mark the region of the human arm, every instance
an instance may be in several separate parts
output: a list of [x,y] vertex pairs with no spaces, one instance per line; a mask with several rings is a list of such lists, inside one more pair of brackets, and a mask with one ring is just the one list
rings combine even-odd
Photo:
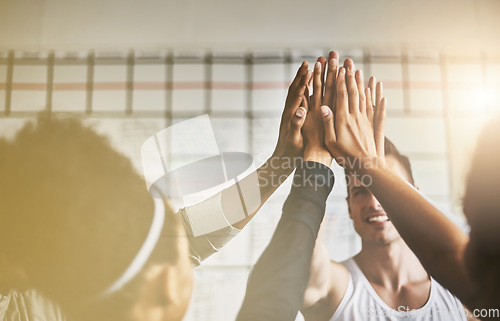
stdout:
[[249,279],[245,298],[237,320],[294,320],[298,311],[302,306],[305,290],[308,283],[314,247],[326,205],[326,199],[333,186],[333,173],[329,168],[332,158],[323,146],[322,140],[317,133],[316,123],[313,119],[319,117],[315,103],[315,94],[321,96],[321,63],[317,62],[314,69],[315,87],[311,105],[306,103],[310,107],[306,121],[310,123],[303,131],[305,143],[304,162],[297,168],[294,178],[291,191],[284,205],[282,217],[270,243],[254,267]]
[[297,168],[294,178],[291,191],[283,207],[283,214],[270,243],[255,265],[249,278],[245,298],[237,318],[238,321],[255,320],[265,321],[270,320],[294,320],[297,313],[302,305],[304,292],[308,282],[312,253],[320,225],[323,218],[326,201],[334,182],[333,173],[326,165],[307,160]]
[[[308,64],[305,60],[298,70],[294,79],[289,87],[284,109],[281,118],[278,140],[275,148],[270,158],[261,166],[256,170],[260,193],[260,204],[256,204],[249,210],[248,217],[234,224],[235,228],[241,229],[252,219],[263,204],[286,179],[292,173],[295,168],[296,163],[301,161],[303,157],[304,147],[304,142],[301,131],[306,119],[307,107],[303,105],[307,84],[313,75],[308,69]],[[229,192],[226,197],[227,199],[231,198]],[[225,195],[223,193],[223,207],[225,204],[224,199]]]
[[[359,85],[358,77],[352,71],[341,70],[337,87],[337,112],[335,116],[330,112],[324,117],[325,135],[328,149],[333,153],[337,161],[356,175],[371,177],[371,185],[367,186],[384,208],[392,222],[408,245],[415,253],[429,273],[458,297],[469,307],[473,308],[475,289],[464,268],[464,251],[469,238],[437,209],[428,202],[415,190],[386,166],[384,158],[384,132],[386,100],[380,96],[375,98],[375,102],[371,103],[373,88],[365,91],[365,106],[359,103],[357,97],[363,95],[363,89]],[[371,106],[375,105],[373,114]]]
[[285,180],[295,168],[295,163],[303,158],[303,142],[301,129],[306,117],[306,109],[301,104],[308,81],[311,77],[311,73],[308,69],[307,62],[303,62],[289,88],[281,120],[278,142],[272,156],[258,169],[226,189],[202,202],[180,210],[179,215],[185,227],[190,240],[191,257],[194,264],[198,265],[205,259],[217,251],[234,237],[256,214],[260,208],[271,195]]
[[465,269],[465,249],[469,239],[465,233],[403,180],[387,168],[374,167],[360,171],[360,175],[370,175],[372,179],[372,184],[369,188],[384,208],[396,228],[407,244],[417,256],[427,271],[441,284],[447,288],[469,307],[474,308],[475,294],[476,290]]
[[[304,297],[303,305],[301,311],[306,320],[325,320],[332,316],[341,300],[347,287],[349,278],[349,274],[346,268],[341,264],[331,261],[328,249],[322,238],[322,228],[315,244],[311,263],[310,274]],[[321,112],[321,106],[329,106],[333,108],[333,102],[335,98],[335,85],[338,67],[338,53],[331,51],[327,63],[326,79],[323,87],[322,82],[323,77],[319,78],[320,74],[315,72],[313,78],[313,82],[314,92],[309,102],[308,115],[303,128],[303,135],[306,142],[306,146],[305,155],[312,155],[323,158],[330,166],[332,158],[324,143],[324,133]],[[325,59],[321,57],[317,59],[325,69],[324,65]],[[323,97],[318,93],[324,93]]]

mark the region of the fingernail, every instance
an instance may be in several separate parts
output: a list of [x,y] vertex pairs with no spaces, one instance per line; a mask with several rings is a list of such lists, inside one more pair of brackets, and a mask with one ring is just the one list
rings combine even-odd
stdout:
[[328,116],[330,112],[330,108],[326,106],[322,106],[321,109],[322,116],[324,116],[324,117]]
[[345,74],[345,69],[346,68],[342,67],[341,66],[339,74],[342,76],[346,75]]
[[320,70],[321,68],[321,64],[318,60],[318,62],[316,62],[315,67],[316,69]]
[[349,64],[348,67],[349,71],[353,71],[354,67],[354,65],[353,64]]
[[358,77],[359,79],[363,79],[363,74],[362,70],[359,69],[358,72]]
[[305,112],[304,108],[300,107],[296,110],[296,111],[295,115],[300,118],[302,118],[304,116]]

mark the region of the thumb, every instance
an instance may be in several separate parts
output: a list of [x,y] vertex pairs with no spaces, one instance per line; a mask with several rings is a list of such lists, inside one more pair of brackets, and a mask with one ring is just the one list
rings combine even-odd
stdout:
[[304,123],[305,123],[306,115],[307,110],[303,107],[299,107],[295,112],[294,116],[292,117],[290,129],[292,138],[294,143],[300,143],[302,140],[302,135],[301,130]]
[[325,132],[325,143],[328,148],[331,149],[332,145],[336,143],[336,135],[334,125],[334,117],[333,113],[329,107],[327,106],[322,106],[321,109],[321,113],[323,121]]

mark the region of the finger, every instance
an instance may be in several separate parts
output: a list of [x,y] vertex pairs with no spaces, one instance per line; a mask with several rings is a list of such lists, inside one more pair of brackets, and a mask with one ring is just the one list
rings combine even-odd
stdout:
[[339,56],[337,52],[334,52],[334,58],[336,58],[336,62],[334,74],[335,81],[334,82],[332,85],[333,91],[332,105],[331,108],[333,112],[334,116],[336,112],[335,101],[336,103],[336,93],[337,95],[336,87],[336,83],[338,75],[339,67]]
[[288,93],[287,101],[289,99],[290,103],[285,104],[285,109],[284,113],[288,114],[289,115],[297,109],[300,105],[302,101],[304,95],[307,89],[307,84],[309,81],[311,77],[311,72],[307,70],[305,74],[301,77],[296,89]]
[[303,75],[307,72],[308,66],[308,65],[307,61],[303,61],[301,65],[298,69],[296,75],[293,80],[290,86],[289,87],[289,91],[291,91],[295,90],[298,86]]
[[292,137],[293,143],[299,145],[302,140],[302,138],[301,129],[305,121],[307,112],[305,108],[303,107],[299,107],[295,112],[293,117],[292,118],[290,126],[290,129]]
[[370,88],[369,87],[365,89],[366,105],[366,113],[369,120],[370,124],[373,124],[373,116],[374,110],[372,101],[372,97]]
[[334,125],[334,117],[333,113],[329,107],[327,106],[321,106],[321,111],[323,122],[325,133],[325,144],[331,152],[333,147],[336,142],[336,135]]
[[312,72],[308,70],[307,70],[305,75],[303,77],[305,78],[301,80],[301,87],[299,91],[298,89],[298,94],[302,96],[308,107],[309,97],[309,87],[308,85],[312,78]]
[[359,96],[359,109],[361,113],[365,113],[366,111],[366,100],[364,92],[363,74],[362,70],[357,70],[355,73],[355,77],[357,88],[357,89]]
[[308,96],[304,95],[300,106],[305,108],[307,112],[308,109],[309,111],[309,101]]
[[311,97],[308,85],[306,85],[306,88],[304,94],[304,100],[307,104],[308,107],[310,105],[310,101]]
[[337,78],[336,91],[336,99],[335,103],[336,113],[336,120],[342,122],[348,119],[347,118],[349,113],[348,96],[345,78],[346,71],[344,67],[339,67],[339,73]]
[[323,84],[325,79],[326,65],[327,61],[325,57],[321,56],[322,57],[319,57],[317,61],[319,61],[321,64],[321,81],[322,85],[321,90],[321,97],[323,97],[324,93],[324,88]]
[[338,55],[335,51],[331,51],[329,55],[327,76],[326,74],[325,88],[323,100],[323,105],[327,105],[329,107],[333,110],[333,106],[335,90],[335,83],[337,74],[338,62]]
[[375,104],[375,93],[376,79],[373,75],[369,80],[368,88],[370,88],[371,96],[372,103]]
[[346,74],[346,82],[348,94],[349,108],[349,112],[352,113],[359,113],[359,96],[355,79],[353,65],[349,65],[347,66],[351,69],[347,69]]
[[313,78],[315,77],[311,77],[308,82],[307,84],[308,92],[311,93],[313,92]]
[[281,121],[281,126],[284,123],[288,123],[289,118],[292,112],[297,106],[298,96],[296,90],[301,86],[304,75],[308,73],[308,65],[307,61],[303,61],[301,65],[298,69],[296,75],[293,80],[289,87],[286,99]]
[[378,82],[376,86],[376,93],[374,105],[377,106],[379,104],[383,97],[383,86],[382,82]]
[[352,65],[352,70],[356,69],[355,68],[353,60],[349,58],[346,58],[344,61],[344,69],[345,67],[348,71],[351,67]]
[[386,118],[386,113],[387,99],[383,97],[380,102],[376,107],[374,117],[374,136],[376,147],[377,155],[382,158],[384,155],[385,128]]
[[296,95],[301,96],[305,94],[308,89],[308,84],[311,78],[312,78],[312,74],[311,71],[307,70],[306,70],[305,74],[302,77],[299,83],[299,85],[296,91]]
[[315,65],[314,69],[313,80],[313,89],[312,104],[311,108],[318,108],[321,106],[322,94],[322,81],[321,77],[322,71],[322,66],[320,62],[318,60]]

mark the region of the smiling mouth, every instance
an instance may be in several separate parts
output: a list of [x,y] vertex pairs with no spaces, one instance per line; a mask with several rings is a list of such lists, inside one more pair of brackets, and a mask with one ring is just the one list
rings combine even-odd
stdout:
[[381,223],[389,221],[389,217],[388,219],[387,215],[379,215],[375,216],[367,217],[365,220],[365,222],[370,223]]

